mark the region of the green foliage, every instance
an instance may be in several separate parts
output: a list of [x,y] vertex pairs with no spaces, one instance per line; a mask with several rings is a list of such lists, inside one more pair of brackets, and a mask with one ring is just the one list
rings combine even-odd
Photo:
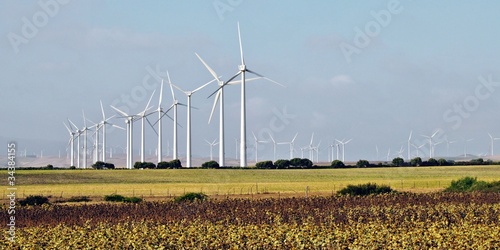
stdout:
[[301,165],[301,167],[306,168],[311,168],[313,165],[312,161],[306,158],[302,158],[300,163]]
[[359,160],[356,165],[359,168],[366,168],[370,166],[370,165],[369,161],[365,160]]
[[277,169],[284,169],[289,168],[290,164],[290,161],[288,160],[281,159],[276,161],[275,160],[274,167]]
[[271,161],[264,161],[256,163],[256,168],[261,169],[272,169],[273,167],[273,162]]
[[137,203],[142,201],[142,199],[137,197],[126,197],[121,195],[115,194],[111,194],[113,195],[106,195],[104,198],[105,201],[118,202],[133,203]]
[[469,177],[464,177],[464,178],[454,181],[452,181],[450,186],[444,190],[446,191],[444,192],[475,192],[473,191],[480,192],[500,192],[500,181],[496,181],[488,183],[489,182],[482,181],[478,181],[477,178]]
[[300,167],[302,162],[300,161],[303,159],[299,158],[294,158],[290,160],[290,165],[294,167]]
[[410,162],[411,166],[418,166],[422,165],[423,162],[421,158],[419,157],[418,157],[411,159],[411,161]]
[[392,164],[395,166],[403,166],[404,164],[404,159],[400,158],[401,157],[397,157],[392,160]]
[[48,197],[46,197],[39,195],[31,195],[25,198],[26,199],[19,200],[19,204],[22,206],[33,206],[46,204],[50,204],[49,201]]
[[440,158],[438,161],[438,165],[441,166],[446,166],[450,165],[449,163],[446,159]]
[[170,166],[169,162],[162,161],[161,163],[160,161],[157,165],[157,169],[169,169],[170,167]]
[[378,186],[377,184],[373,183],[366,183],[368,184],[350,185],[337,192],[338,194],[345,195],[353,195],[362,196],[374,194],[379,194],[395,192],[396,191],[392,190],[389,186],[382,185]]
[[473,159],[469,162],[473,165],[481,165],[485,164],[484,160],[481,158],[477,158],[479,159]]
[[55,169],[54,168],[54,166],[50,164],[49,164],[45,167],[44,168],[44,169],[51,170]]
[[156,165],[154,163],[150,162],[135,162],[134,167],[136,169],[155,169],[156,167]]
[[201,167],[207,169],[217,169],[221,167],[219,166],[218,162],[211,160],[213,161],[210,161],[203,163]]
[[432,158],[428,159],[428,160],[425,165],[432,166],[436,166],[438,165],[438,161],[436,160],[437,159]]
[[182,168],[182,165],[180,160],[179,159],[175,159],[169,162],[170,168],[174,169],[178,169]]
[[70,166],[69,169],[76,169],[76,166]]
[[95,169],[113,169],[115,168],[114,164],[110,163],[106,163],[101,161],[98,161],[93,164],[92,163],[92,168]]
[[333,162],[332,160],[331,167],[334,168],[345,168],[345,166],[343,162],[339,160],[334,160]]
[[176,198],[175,201],[177,202],[194,201],[196,200],[201,201],[205,200],[209,197],[206,194],[202,193],[198,193],[190,192],[192,193],[187,193],[181,196]]

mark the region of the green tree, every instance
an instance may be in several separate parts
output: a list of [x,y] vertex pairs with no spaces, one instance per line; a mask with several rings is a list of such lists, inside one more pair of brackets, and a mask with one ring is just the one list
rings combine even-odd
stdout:
[[273,168],[273,162],[271,161],[264,161],[256,163],[256,168],[261,169],[269,169]]
[[441,166],[447,166],[449,165],[448,161],[442,158],[441,157],[438,161],[438,165]]
[[420,157],[416,157],[416,158],[411,159],[410,163],[412,167],[413,166],[418,166],[422,165],[422,159]]
[[182,165],[179,159],[175,159],[169,162],[171,168],[174,169],[178,169],[182,168]]
[[369,161],[365,160],[359,160],[356,165],[359,168],[366,168],[370,166],[370,165]]
[[426,165],[431,166],[436,166],[438,165],[438,161],[436,159],[432,158],[428,159],[428,160]]
[[280,169],[284,169],[289,168],[290,164],[290,161],[289,160],[282,159],[275,161],[275,163],[274,164],[275,168]]
[[210,161],[203,163],[201,167],[203,168],[210,169],[216,169],[220,167],[218,163],[218,162],[211,160],[213,161]]
[[403,166],[404,164],[404,159],[400,158],[401,157],[397,157],[392,160],[392,164],[395,166]]
[[339,160],[334,160],[333,162],[332,160],[331,167],[334,168],[345,168],[345,166],[343,162]]
[[311,168],[313,165],[312,161],[306,158],[302,159],[301,158],[301,162],[300,164],[302,168]]
[[290,160],[290,165],[294,167],[301,167],[302,159],[298,158],[294,158]]
[[162,161],[161,163],[160,161],[157,165],[157,168],[160,169],[167,169],[171,168],[169,162]]

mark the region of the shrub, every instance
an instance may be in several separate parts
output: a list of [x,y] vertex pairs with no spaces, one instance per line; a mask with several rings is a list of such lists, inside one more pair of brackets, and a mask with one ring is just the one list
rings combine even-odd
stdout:
[[104,198],[105,201],[120,202],[124,202],[122,201],[126,198],[124,196],[116,194],[112,194],[110,195],[106,195]]
[[136,169],[155,169],[156,167],[156,165],[154,163],[150,162],[135,162],[134,167]]
[[450,186],[444,190],[446,191],[444,192],[475,192],[473,191],[480,192],[500,192],[500,181],[488,182],[482,181],[478,181],[477,178],[467,177],[462,178],[456,181],[452,181]]
[[179,159],[175,159],[169,162],[170,168],[174,169],[178,169],[182,168],[182,165],[180,160]]
[[115,168],[114,164],[102,162],[103,161],[98,161],[94,163],[91,167],[94,169],[115,169]]
[[289,168],[290,164],[290,161],[288,160],[281,159],[276,161],[275,160],[274,167],[277,169],[284,169]]
[[365,160],[359,160],[356,165],[359,168],[366,168],[370,166],[370,165],[369,161]]
[[401,157],[397,157],[392,160],[392,164],[395,166],[403,166],[404,164],[404,159],[400,158]]
[[26,199],[19,200],[19,204],[22,206],[33,206],[37,205],[50,204],[49,201],[48,197],[46,197],[39,195],[31,195],[25,198]]
[[271,161],[264,161],[256,163],[256,168],[261,169],[269,169],[273,168],[273,162]]
[[70,166],[69,169],[76,169],[76,166]]
[[426,165],[431,166],[436,166],[438,165],[438,161],[436,159],[432,158],[431,158],[427,161]]
[[301,165],[301,160],[303,159],[299,158],[294,158],[290,160],[290,165],[294,167],[300,167]]
[[157,169],[168,169],[170,168],[170,164],[168,162],[162,161],[163,162],[159,162],[157,165]]
[[421,158],[419,157],[418,157],[411,159],[410,163],[411,165],[412,166],[418,166],[422,165],[422,161],[423,162]]
[[44,168],[44,169],[51,170],[55,169],[54,168],[54,166],[50,164],[49,164],[45,167]]
[[218,163],[218,162],[211,160],[213,161],[210,161],[203,163],[201,167],[207,169],[216,169],[220,167]]
[[137,203],[142,202],[142,199],[138,197],[124,197],[123,202],[128,203]]
[[191,201],[191,202],[196,200],[201,201],[205,200],[209,197],[206,194],[202,193],[195,193],[191,192],[193,193],[187,193],[182,196],[176,198],[175,200],[176,202],[180,202]]
[[334,160],[333,162],[332,160],[331,167],[334,168],[345,168],[345,166],[343,162],[339,160]]
[[379,186],[377,184],[371,183],[366,183],[368,184],[353,185],[349,185],[338,192],[338,194],[345,195],[354,195],[363,196],[373,194],[379,194],[395,192],[394,190],[393,190],[388,186],[383,185]]
[[304,159],[301,159],[300,164],[302,168],[311,168],[313,165],[312,161],[306,158],[302,158]]

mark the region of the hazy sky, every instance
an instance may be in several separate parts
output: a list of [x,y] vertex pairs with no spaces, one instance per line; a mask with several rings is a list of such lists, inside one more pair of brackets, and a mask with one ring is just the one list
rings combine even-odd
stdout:
[[[353,139],[346,147],[346,160],[375,159],[378,146],[380,159],[384,159],[391,148],[391,160],[403,145],[405,149],[409,133],[413,130],[412,143],[419,146],[425,143],[425,136],[440,130],[434,141],[450,140],[450,156],[464,154],[464,138],[475,140],[468,142],[468,154],[489,154],[490,142],[487,132],[500,138],[500,64],[499,1],[260,1],[226,0],[204,1],[97,1],[41,0],[37,1],[1,1],[0,6],[0,87],[0,138],[3,143],[14,139],[29,152],[44,150],[45,154],[57,154],[58,150],[65,150],[69,136],[62,123],[68,118],[83,128],[82,109],[90,120],[97,121],[101,118],[99,99],[103,102],[108,116],[116,114],[108,105],[112,104],[137,114],[144,108],[151,93],[156,89],[153,104],[158,105],[159,79],[165,77],[168,69],[173,82],[186,89],[193,89],[212,79],[194,53],[198,53],[225,80],[238,71],[239,57],[237,26],[239,20],[247,67],[283,84],[285,88],[260,79],[247,85],[248,147],[253,148],[252,131],[265,141],[270,131],[277,141],[290,141],[298,131],[295,155],[300,156],[300,147],[307,145],[314,131],[314,144],[321,142],[320,159],[326,161],[328,156],[326,147],[336,139]],[[218,118],[207,125],[213,99],[206,99],[217,87],[213,84],[193,95],[192,105],[198,107],[193,113],[193,156],[207,156],[210,148],[204,139],[212,141],[218,137]],[[235,138],[239,138],[239,86],[230,86],[226,92],[226,148],[228,158],[235,155]],[[109,146],[125,147],[125,132],[115,129],[109,133]],[[185,109],[181,107],[179,115],[180,125],[180,155],[185,154]],[[259,145],[259,158],[272,159],[272,146]],[[165,119],[164,146],[172,139],[172,122]],[[154,132],[148,127],[147,150],[155,150],[156,142]],[[447,155],[446,142],[435,147],[435,156]],[[288,157],[288,146],[278,145],[278,158]],[[173,101],[168,90],[162,94],[165,108]],[[135,150],[139,148],[139,123],[135,123]],[[419,156],[428,156],[428,146],[423,146]],[[176,90],[177,99],[185,103],[186,97]],[[112,119],[113,123],[124,127],[123,119]],[[249,161],[255,158],[249,149]],[[497,149],[500,153],[500,141],[496,141]]]

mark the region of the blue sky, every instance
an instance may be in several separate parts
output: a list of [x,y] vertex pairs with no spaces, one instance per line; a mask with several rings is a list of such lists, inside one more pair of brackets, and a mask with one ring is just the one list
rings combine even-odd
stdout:
[[[468,145],[468,152],[476,155],[489,152],[489,133],[500,138],[500,118],[498,114],[500,72],[498,18],[499,3],[494,1],[264,1],[50,1],[1,1],[0,6],[0,65],[1,103],[0,137],[3,141],[16,140],[30,151],[46,150],[47,154],[65,150],[68,136],[62,122],[69,118],[82,127],[82,109],[92,121],[100,119],[99,100],[106,106],[108,115],[116,114],[108,107],[113,103],[136,113],[143,109],[152,91],[160,86],[151,72],[161,77],[168,70],[174,82],[187,89],[193,89],[212,79],[195,55],[196,51],[225,80],[237,72],[239,53],[236,23],[240,22],[246,63],[249,68],[283,84],[286,89],[265,81],[256,81],[248,85],[248,146],[252,147],[251,130],[266,140],[268,130],[279,141],[288,141],[298,132],[296,148],[307,145],[314,131],[316,143],[322,142],[321,160],[327,160],[327,147],[334,139],[353,138],[352,142],[346,146],[346,159],[376,159],[375,146],[379,148],[379,159],[384,158],[388,149],[395,153],[405,144],[410,131],[414,130],[413,143],[421,145],[425,142],[421,134],[428,135],[439,129],[439,139],[455,141],[449,148],[453,156],[463,153],[463,138],[475,138]],[[200,109],[193,111],[193,155],[207,157],[209,148],[203,139],[212,140],[217,137],[217,122],[207,124],[212,102],[207,96],[216,89],[215,84],[193,95],[193,105]],[[232,87],[226,93],[227,155],[234,156],[234,138],[239,137],[239,87]],[[363,47],[349,57],[343,53],[341,44],[355,46],[359,36],[358,29],[368,38]],[[270,129],[270,122],[284,109],[292,117],[279,131]],[[23,34],[24,19],[41,24],[35,36],[27,38]],[[109,135],[110,145],[125,146],[125,133],[117,130]],[[181,122],[180,152],[185,154],[185,109],[178,114]],[[271,146],[259,146],[259,157],[272,159]],[[171,122],[165,122],[165,141],[171,141]],[[446,156],[447,152],[443,143],[435,147],[436,155]],[[29,41],[13,46],[12,33]],[[154,132],[148,129],[149,149],[155,146]],[[278,149],[280,159],[288,155],[284,145]],[[390,18],[382,22],[376,18],[383,13],[390,13]],[[165,107],[171,102],[170,93],[164,92]],[[132,105],[123,102],[124,95],[132,98]],[[455,110],[457,104],[466,108],[462,113]],[[48,4],[53,15],[44,9],[43,4]],[[114,118],[113,123],[124,125],[122,120]],[[177,91],[178,98],[185,103],[185,98]],[[489,80],[490,88],[483,86]],[[157,102],[158,92],[153,100]]]

